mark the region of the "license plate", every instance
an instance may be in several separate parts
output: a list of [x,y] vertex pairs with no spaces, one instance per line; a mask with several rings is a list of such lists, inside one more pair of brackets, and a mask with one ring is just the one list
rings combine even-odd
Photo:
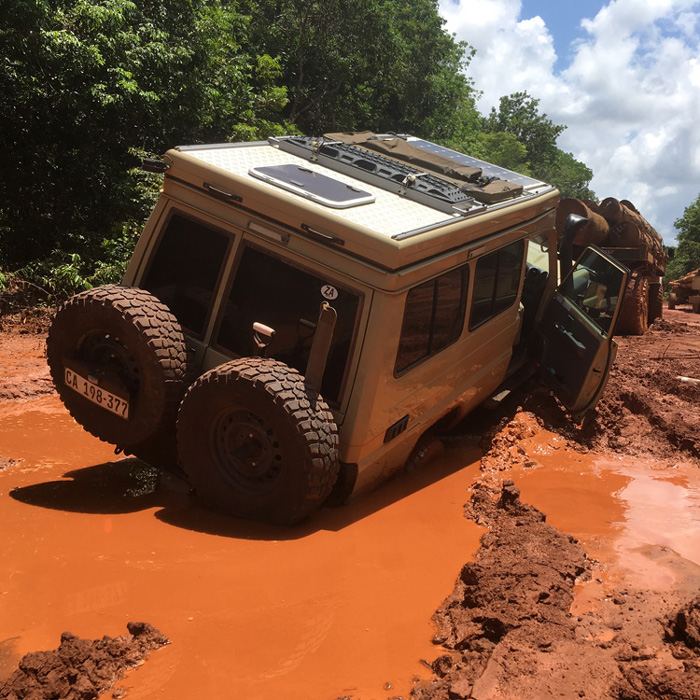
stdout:
[[65,384],[69,387],[77,392],[93,403],[109,411],[122,418],[128,419],[129,413],[129,402],[107,390],[90,381],[73,370],[65,366]]

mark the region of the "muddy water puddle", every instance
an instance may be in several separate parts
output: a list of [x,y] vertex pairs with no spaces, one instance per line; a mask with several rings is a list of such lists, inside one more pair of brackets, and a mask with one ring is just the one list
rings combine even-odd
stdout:
[[[0,527],[3,533],[0,570],[0,679],[11,672],[24,652],[55,648],[63,630],[91,638],[124,633],[128,621],[147,620],[173,640],[120,683],[132,699],[211,697],[243,697],[252,700],[352,697],[361,700],[408,696],[414,677],[430,675],[420,659],[432,660],[440,651],[430,643],[434,630],[429,619],[451,589],[462,565],[475,553],[483,530],[462,517],[470,483],[477,477],[479,453],[470,440],[452,440],[444,459],[400,478],[348,507],[323,510],[304,526],[280,529],[229,519],[198,509],[174,481],[156,483],[157,474],[133,459],[121,459],[75,424],[53,395],[31,401],[0,404]],[[532,468],[514,467],[498,475],[516,481],[523,499],[546,513],[549,523],[579,539],[589,556],[598,560],[591,580],[580,584],[572,611],[578,615],[596,607],[622,581],[638,587],[673,588],[700,582],[700,470],[688,464],[581,454],[569,448],[564,438],[539,428],[516,444],[525,448]]]
[[154,698],[243,697],[251,700],[353,697],[362,700],[408,694],[414,677],[428,671],[419,661],[435,657],[430,617],[451,589],[463,563],[476,551],[483,530],[462,517],[468,487],[477,472],[479,453],[473,448],[450,449],[443,460],[399,479],[351,506],[321,511],[308,524],[291,529],[271,528],[221,517],[193,507],[185,493],[155,483],[155,474],[134,460],[116,458],[111,448],[87,435],[66,413],[55,396],[0,405],[0,529],[3,533],[0,572],[0,677],[8,675],[25,652],[56,648],[63,630],[88,638],[122,634],[128,621],[144,620],[156,626],[173,641],[120,683],[133,700]]
[[542,430],[534,437],[523,442],[527,452],[539,464],[534,468],[513,470],[512,477],[520,488],[522,499],[547,514],[547,522],[579,539],[589,556],[600,561],[591,581],[579,584],[573,610],[576,614],[592,608],[616,586],[623,584],[642,590],[660,591],[687,588],[691,591],[700,583],[700,471],[695,464],[655,460],[641,457],[582,454],[567,448],[564,438]]

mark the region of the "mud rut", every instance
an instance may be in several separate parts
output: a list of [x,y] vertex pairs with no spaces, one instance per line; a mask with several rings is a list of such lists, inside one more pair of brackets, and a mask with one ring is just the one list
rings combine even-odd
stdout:
[[[611,453],[649,457],[672,464],[675,459],[700,467],[700,387],[678,377],[700,378],[700,324],[697,317],[678,310],[666,313],[643,338],[619,338],[620,350],[605,396],[596,411],[580,425],[571,423],[548,393],[531,385],[507,407],[508,415],[499,425],[490,427],[491,416],[470,422],[471,432],[486,432],[480,477],[474,482],[464,515],[489,528],[473,561],[465,564],[451,593],[434,615],[436,656],[426,677],[416,680],[410,696],[415,700],[580,697],[628,700],[659,698],[700,699],[700,569],[687,572],[686,585],[671,591],[652,591],[623,584],[592,609],[572,615],[575,585],[595,577],[597,564],[574,538],[546,523],[546,515],[521,501],[519,487],[508,478],[513,467],[527,468],[532,461],[522,443],[545,429],[558,433],[570,449],[584,453]],[[130,629],[131,636],[88,642],[65,634],[57,651],[26,655],[14,676],[0,683],[0,698],[91,698],[110,688],[126,667],[141,663],[142,655],[168,641],[149,625],[139,624]],[[41,323],[18,324],[14,318],[11,333],[2,333],[3,346],[14,359],[0,381],[0,400],[26,398],[51,391],[41,355]],[[3,459],[0,469],[13,467],[13,459]],[[68,653],[80,648],[80,663]],[[673,551],[655,554],[673,559]]]

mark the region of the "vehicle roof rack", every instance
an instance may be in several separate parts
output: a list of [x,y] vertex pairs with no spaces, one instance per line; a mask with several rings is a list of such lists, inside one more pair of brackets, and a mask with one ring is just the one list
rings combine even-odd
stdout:
[[268,141],[282,150],[350,176],[367,183],[395,193],[435,209],[453,214],[468,211],[474,207],[483,206],[463,190],[460,186],[420,169],[356,146],[322,137],[272,137]]

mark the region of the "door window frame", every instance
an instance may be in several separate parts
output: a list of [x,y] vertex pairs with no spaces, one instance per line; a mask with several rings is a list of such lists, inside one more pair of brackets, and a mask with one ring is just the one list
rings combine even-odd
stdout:
[[[404,311],[394,365],[394,378],[400,378],[427,360],[440,353],[458,341],[463,336],[468,303],[470,282],[472,277],[469,261],[415,285],[408,290],[404,304]],[[401,354],[401,345],[406,327],[407,315],[409,307],[409,297],[413,291],[432,284],[434,290],[432,307],[430,317],[430,327],[427,353],[399,369],[399,361]],[[437,310],[439,280],[458,271],[461,275],[461,291],[458,309],[459,317],[459,328],[450,335],[448,342],[436,348],[431,348],[431,341],[434,335],[438,309]]]
[[334,286],[358,297],[358,303],[352,333],[352,337],[342,378],[339,387],[337,399],[331,400],[324,396],[330,407],[335,411],[342,413],[347,403],[346,390],[357,365],[357,350],[361,343],[359,331],[366,319],[368,294],[363,285],[353,284],[338,276],[337,272],[322,265],[312,268],[300,261],[300,256],[286,248],[282,249],[274,245],[270,246],[245,232],[241,231],[242,235],[239,239],[232,263],[228,265],[225,272],[228,276],[219,296],[215,316],[210,322],[209,347],[216,352],[226,356],[240,357],[234,351],[219,344],[218,338],[226,309],[226,303],[229,298],[246,249],[251,248],[277,259],[304,273],[317,277],[322,277]]
[[[472,288],[469,303],[468,313],[469,317],[468,328],[469,332],[473,332],[495,318],[512,308],[515,303],[519,300],[520,296],[523,279],[523,270],[526,259],[526,239],[523,237],[517,239],[486,253],[475,260],[471,286]],[[521,255],[518,267],[518,283],[515,289],[515,294],[512,302],[494,312],[493,309],[495,304],[496,292],[498,288],[498,272],[499,262],[497,257],[496,262],[497,269],[494,279],[491,296],[490,314],[476,323],[473,323],[472,318],[474,313],[475,289],[477,282],[479,264],[491,256],[499,256],[506,248],[520,244],[521,248]]]
[[210,217],[202,216],[178,206],[172,205],[164,212],[162,223],[159,221],[159,231],[149,250],[145,265],[140,274],[138,286],[145,289],[144,285],[152,269],[154,261],[173,218],[179,216],[224,236],[227,240],[226,246],[222,256],[217,277],[212,289],[212,296],[202,326],[201,332],[196,332],[192,329],[183,325],[182,327],[185,334],[201,342],[207,338],[210,326],[219,302],[219,291],[224,278],[227,273],[228,262],[236,242],[236,238],[243,232],[239,229],[230,232],[221,224],[217,225],[211,222]]

